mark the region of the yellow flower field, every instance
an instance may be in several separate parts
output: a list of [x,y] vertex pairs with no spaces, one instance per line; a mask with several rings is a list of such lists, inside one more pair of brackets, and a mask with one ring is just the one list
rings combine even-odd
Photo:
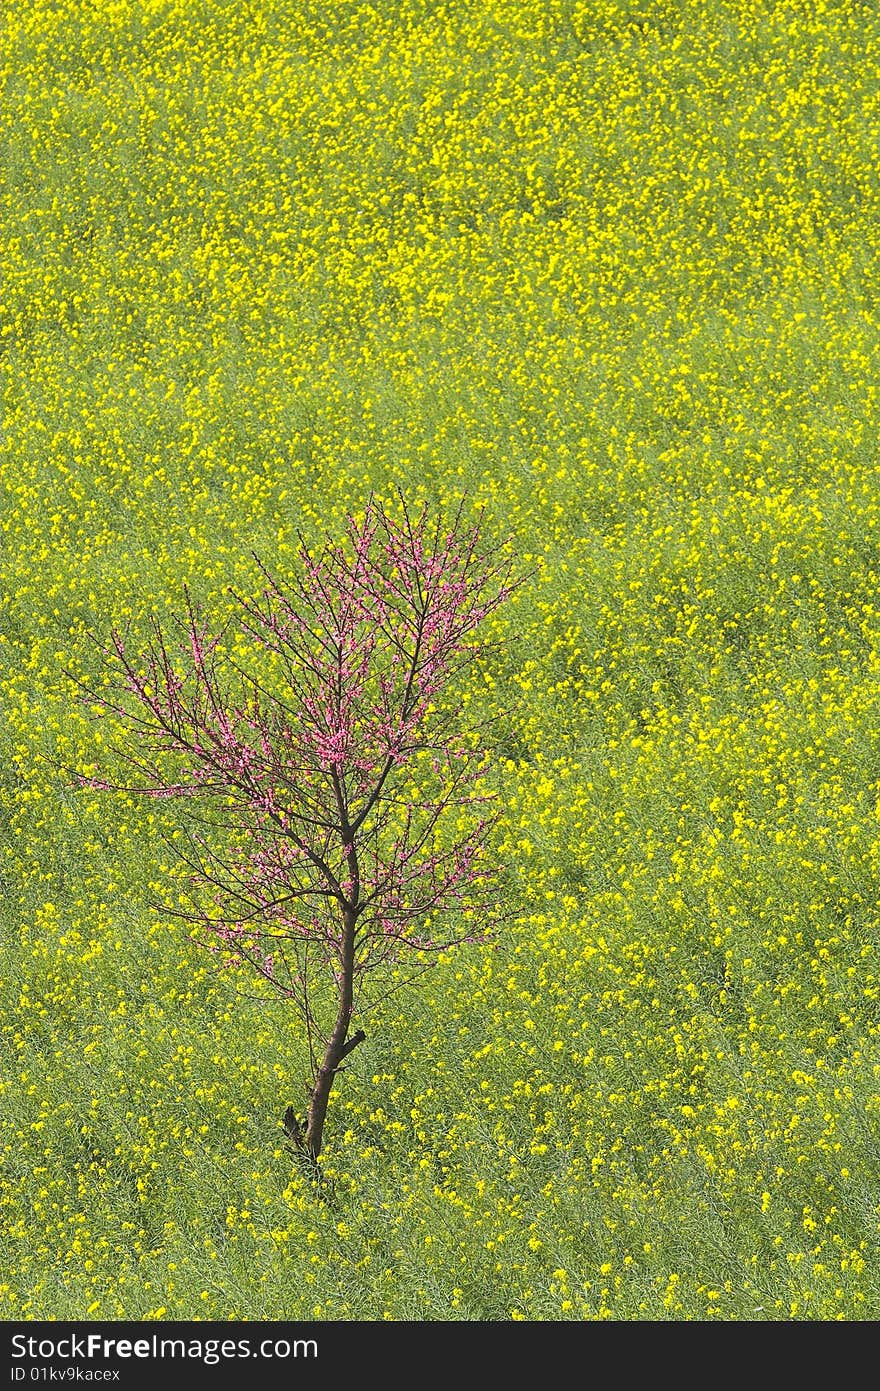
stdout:
[[[289,0],[11,0],[0,19],[5,72],[0,467],[0,1318],[871,1319],[880,1316],[880,963],[880,486],[880,11],[857,0]],[[297,537],[338,537],[349,514],[396,490],[438,509],[485,504],[489,540],[511,536],[528,581],[492,622],[508,642],[461,694],[474,721],[492,715],[489,777],[501,797],[507,916],[493,943],[449,953],[415,986],[383,1000],[332,1099],[320,1190],[290,1157],[278,1122],[301,1080],[305,1042],[286,1009],[242,997],[154,901],[176,893],[171,814],[156,804],[77,789],[65,769],[93,774],[110,740],[63,674],[98,671],[91,633],[179,613],[183,583],[219,618],[259,579],[254,553],[281,573],[294,564]]]

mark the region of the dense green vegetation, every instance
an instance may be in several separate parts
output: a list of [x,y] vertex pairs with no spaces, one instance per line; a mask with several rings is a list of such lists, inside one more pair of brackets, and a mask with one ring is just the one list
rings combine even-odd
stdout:
[[[0,1048],[0,1311],[4,1317],[626,1318],[876,1318],[880,1313],[877,885],[880,853],[878,342],[880,335],[880,13],[857,0],[588,0],[271,0],[264,3],[15,0],[4,8],[3,377],[6,396],[0,448]],[[510,914],[494,945],[451,953],[414,989],[383,1002],[332,1103],[320,1192],[291,1160],[277,1122],[303,1072],[303,1041],[285,1010],[242,998],[150,900],[175,889],[158,808],[73,789],[55,765],[94,769],[108,734],[76,702],[59,669],[97,670],[87,631],[174,613],[185,581],[217,616],[258,578],[252,551],[283,572],[297,539],[339,535],[348,514],[399,486],[414,504],[486,503],[490,537],[511,535],[533,577],[498,617],[511,644],[461,695],[468,709],[500,714],[491,736]]]

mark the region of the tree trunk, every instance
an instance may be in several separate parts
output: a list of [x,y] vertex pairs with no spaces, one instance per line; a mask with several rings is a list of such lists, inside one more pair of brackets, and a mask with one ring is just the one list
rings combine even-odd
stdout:
[[300,1140],[312,1160],[317,1160],[321,1152],[324,1126],[328,1105],[336,1074],[342,1061],[366,1036],[360,1029],[347,1041],[347,1037],[353,1006],[354,944],[356,917],[355,912],[345,911],[344,918],[338,1013],[311,1091],[305,1133]]

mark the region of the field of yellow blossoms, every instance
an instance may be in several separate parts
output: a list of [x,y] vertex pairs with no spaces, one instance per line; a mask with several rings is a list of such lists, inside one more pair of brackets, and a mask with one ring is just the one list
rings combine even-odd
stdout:
[[[851,1319],[880,1317],[880,398],[880,10],[857,0],[10,0],[3,12],[2,430],[0,448],[0,1315],[4,1318],[621,1319]],[[93,770],[107,738],[61,673],[97,671],[88,633],[177,611],[184,582],[216,614],[256,581],[255,550],[270,567],[292,566],[297,536],[338,536],[347,514],[396,489],[435,508],[485,503],[489,539],[511,535],[529,579],[495,621],[510,641],[464,692],[470,710],[492,715],[492,777],[500,796],[508,916],[493,943],[448,954],[415,988],[387,997],[333,1097],[320,1192],[290,1159],[278,1119],[301,1085],[304,1043],[295,1016],[236,995],[180,927],[150,908],[175,880],[156,805],[76,789],[60,767]]]

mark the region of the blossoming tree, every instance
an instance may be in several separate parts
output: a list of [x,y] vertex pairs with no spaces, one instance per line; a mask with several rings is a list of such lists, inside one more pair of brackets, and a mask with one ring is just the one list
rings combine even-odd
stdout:
[[342,1063],[366,1037],[358,1017],[390,983],[389,972],[409,953],[417,970],[431,953],[483,936],[493,907],[493,868],[487,858],[487,840],[496,818],[480,779],[485,757],[474,732],[461,729],[448,682],[488,647],[477,629],[514,589],[510,562],[501,551],[482,552],[479,522],[467,524],[461,506],[449,527],[401,507],[398,519],[372,498],[361,521],[349,521],[347,542],[312,551],[301,541],[299,575],[285,586],[261,567],[265,587],[256,599],[235,595],[251,660],[231,655],[224,630],[213,637],[188,596],[174,645],[155,619],[146,649],[132,655],[127,638],[115,629],[102,648],[104,682],[85,685],[87,698],[123,732],[114,749],[125,775],[82,779],[89,787],[200,802],[179,849],[190,883],[189,896],[175,909],[224,964],[248,968],[265,990],[289,1000],[303,1020],[311,1064],[305,1115],[288,1106],[283,1123],[292,1141],[314,1161],[321,1153],[329,1097]]

